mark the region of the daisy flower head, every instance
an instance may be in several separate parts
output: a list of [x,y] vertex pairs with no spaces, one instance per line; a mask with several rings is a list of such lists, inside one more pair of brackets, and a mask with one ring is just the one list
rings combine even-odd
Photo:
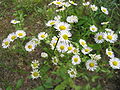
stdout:
[[14,33],[10,33],[7,38],[11,41],[13,42],[16,38],[17,40],[17,36],[16,33],[12,32]]
[[77,74],[77,73],[76,69],[70,68],[70,70],[68,70],[68,73],[71,78],[75,78]]
[[55,5],[60,7],[63,6],[63,2],[59,0],[55,0],[57,1],[53,1],[53,5],[54,3]]
[[84,1],[83,6],[89,6],[90,4],[90,2],[85,2]]
[[67,51],[67,44],[64,42],[59,42],[56,47],[58,51],[63,53]]
[[108,42],[113,43],[117,41],[118,35],[111,32],[112,33],[104,33],[104,39]]
[[55,20],[49,20],[46,24],[46,26],[50,26],[50,27],[56,24],[58,22]]
[[100,32],[96,34],[94,38],[96,43],[103,43],[104,41],[104,33],[102,32]]
[[77,23],[78,21],[78,17],[76,16],[70,15],[72,16],[68,16],[66,20],[68,23]]
[[106,54],[111,58],[115,57],[114,56],[114,53],[111,49],[110,51],[107,47],[106,52]]
[[101,9],[101,10],[104,14],[108,15],[109,13],[107,9],[108,8],[106,8],[102,6]]
[[98,9],[98,7],[94,5],[90,5],[90,7],[92,10],[93,11],[97,11]]
[[67,51],[67,53],[72,53],[74,49],[73,45],[72,44],[68,44]]
[[36,79],[40,77],[41,77],[40,74],[40,72],[36,69],[34,69],[31,73],[32,79]]
[[31,65],[32,69],[37,69],[39,66],[39,61],[35,60],[33,61],[32,61]]
[[55,65],[57,65],[59,60],[57,57],[52,57],[52,63]]
[[61,41],[69,41],[69,37],[73,36],[72,35],[69,31],[63,31],[65,32],[60,32],[59,34]]
[[40,40],[36,38],[31,38],[33,39],[29,42],[34,43],[34,45],[36,45],[40,44]]
[[92,48],[88,47],[84,47],[81,51],[84,55],[89,54],[92,50]]
[[60,21],[61,17],[62,16],[58,15],[54,17],[55,22],[56,21]]
[[17,30],[16,33],[17,37],[22,38],[26,36],[26,32],[22,30]]
[[69,3],[73,5],[77,5],[78,4],[73,1],[69,0]]
[[2,43],[2,47],[4,48],[8,48],[10,45],[10,40],[7,38],[3,40]]
[[48,34],[44,32],[40,32],[38,35],[38,39],[41,40],[45,40],[43,39],[47,38]]
[[15,24],[17,24],[21,22],[19,21],[18,21],[14,19],[13,21],[12,19],[10,23]]
[[41,57],[46,58],[48,57],[48,54],[46,52],[42,52],[41,55]]
[[101,56],[99,55],[93,54],[89,54],[89,56],[90,56],[92,60],[100,60],[101,58]]
[[107,28],[105,28],[105,31],[109,33],[113,33],[115,32],[111,29]]
[[111,58],[109,62],[110,66],[114,69],[120,69],[120,59],[115,57],[113,58]]
[[74,55],[72,58],[72,64],[75,65],[80,64],[81,60],[79,56],[78,55]]
[[82,47],[87,47],[86,41],[82,39],[79,40],[80,45],[84,46]]
[[31,42],[28,42],[25,46],[26,51],[30,52],[34,50],[35,48],[35,44]]
[[93,25],[91,26],[90,27],[90,31],[95,32],[99,29],[94,25]]
[[102,22],[101,25],[106,25],[110,23],[109,21],[107,22]]
[[65,22],[60,22],[55,25],[55,29],[57,29],[59,31],[66,31],[71,30],[71,28],[70,24],[69,24]]
[[92,71],[96,70],[98,66],[97,67],[97,63],[96,60],[89,60],[86,62],[86,66],[87,70]]
[[79,49],[78,48],[74,48],[73,50],[73,54],[79,54]]

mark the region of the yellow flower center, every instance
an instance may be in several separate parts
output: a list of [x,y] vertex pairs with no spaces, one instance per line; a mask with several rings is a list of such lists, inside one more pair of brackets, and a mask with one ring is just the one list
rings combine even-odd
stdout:
[[63,50],[64,50],[65,47],[64,46],[60,46],[60,49]]
[[114,66],[117,66],[118,64],[118,62],[116,61],[114,61],[112,62]]
[[31,49],[32,47],[32,45],[28,45],[28,48]]
[[77,49],[74,49],[74,53],[77,53],[78,52]]
[[88,52],[89,50],[90,49],[85,49],[85,52]]
[[51,22],[50,25],[54,25],[55,23],[56,22]]
[[53,43],[53,46],[57,45],[55,44],[57,43]]
[[39,76],[39,73],[38,72],[34,72],[33,75],[35,77]]
[[103,9],[103,12],[106,12],[106,9]]
[[72,50],[72,47],[68,47],[68,50]]
[[89,65],[90,67],[94,67],[96,65],[94,63],[90,63]]
[[98,35],[98,40],[104,39],[103,38],[103,36],[101,34],[99,37]]
[[62,25],[62,26],[59,27],[60,30],[65,30],[66,28],[66,27]]
[[81,42],[81,45],[85,45],[86,43],[85,42]]
[[33,67],[37,67],[38,65],[38,63],[33,63]]
[[92,28],[93,32],[95,29],[96,28]]
[[74,62],[78,62],[78,58],[74,58]]
[[17,35],[22,36],[23,36],[23,33],[20,33]]
[[110,35],[108,35],[107,38],[111,40],[112,40],[112,36]]
[[108,55],[112,55],[112,52],[108,52]]
[[11,38],[13,41],[16,37],[17,36],[12,36]]
[[68,40],[68,35],[64,34],[62,37],[66,40]]
[[61,2],[56,2],[56,4],[61,4]]
[[10,43],[7,41],[3,44],[8,45]]
[[45,37],[44,33],[43,35],[41,35],[42,38],[46,38]]
[[75,4],[72,0],[71,3],[71,4]]
[[73,71],[69,72],[72,74],[70,75],[74,75],[74,72]]

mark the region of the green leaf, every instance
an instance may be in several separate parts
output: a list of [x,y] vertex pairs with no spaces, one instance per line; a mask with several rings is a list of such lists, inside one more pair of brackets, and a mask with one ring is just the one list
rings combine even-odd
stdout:
[[65,89],[67,86],[67,81],[66,80],[62,82],[62,83],[55,87],[55,90],[65,90]]
[[39,86],[39,87],[32,89],[35,90],[45,90],[43,86]]
[[52,83],[52,79],[50,78],[48,78],[44,84],[45,87],[48,88],[52,88],[53,87]]
[[8,90],[12,90],[12,88],[13,87],[9,86],[5,89]]
[[19,79],[21,80],[18,80],[16,85],[16,89],[19,89],[22,85],[24,80],[23,79]]

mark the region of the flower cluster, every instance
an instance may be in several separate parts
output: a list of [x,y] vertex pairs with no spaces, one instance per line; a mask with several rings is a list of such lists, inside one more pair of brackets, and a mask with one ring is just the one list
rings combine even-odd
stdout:
[[22,30],[18,30],[15,32],[11,33],[7,36],[8,37],[4,39],[2,43],[2,47],[4,48],[8,48],[10,46],[10,42],[12,42],[18,38],[24,38],[26,36],[26,32]]
[[31,65],[33,72],[32,70],[31,75],[32,79],[36,79],[42,76],[40,76],[40,71],[38,70],[39,66],[40,66],[39,61],[35,60],[33,61],[32,61]]

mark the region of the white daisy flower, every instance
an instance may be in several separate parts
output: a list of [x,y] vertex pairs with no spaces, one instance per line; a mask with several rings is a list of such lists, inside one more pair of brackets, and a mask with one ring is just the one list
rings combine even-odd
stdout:
[[36,45],[40,44],[40,40],[36,38],[31,38],[33,39],[29,42],[34,43],[34,45]]
[[43,39],[47,38],[48,34],[44,32],[40,32],[38,35],[38,39],[41,40],[45,40]]
[[83,6],[89,6],[90,4],[90,2],[85,2],[84,1]]
[[48,57],[48,54],[44,52],[42,52],[41,55],[41,57],[45,58]]
[[58,43],[56,48],[57,48],[58,51],[63,53],[67,51],[67,44],[63,42],[59,42],[61,43]]
[[14,19],[13,21],[12,19],[10,23],[15,24],[17,24],[21,22],[19,21],[18,21]]
[[56,12],[64,11],[66,8],[64,6],[60,7],[57,11],[56,9]]
[[50,27],[56,24],[58,22],[55,20],[51,20],[47,22],[46,25],[46,26],[50,26]]
[[116,42],[118,37],[118,35],[113,33],[104,33],[104,39],[109,42],[112,43]]
[[17,30],[16,33],[17,37],[22,38],[26,36],[26,32],[22,30]]
[[120,69],[120,59],[118,58],[114,58],[110,59],[109,63],[112,68],[115,69]]
[[28,42],[25,46],[26,51],[30,52],[34,50],[35,48],[35,44],[31,42]]
[[2,43],[2,47],[4,48],[8,48],[10,45],[10,40],[7,38],[3,40]]
[[76,69],[70,68],[70,70],[68,70],[68,74],[69,74],[71,78],[75,78],[77,74],[77,73]]
[[90,31],[95,32],[99,29],[94,25],[93,25],[91,26],[90,27]]
[[58,39],[56,36],[54,36],[51,41],[50,44],[50,45],[52,49],[52,51],[55,47],[57,43]]
[[69,31],[63,31],[65,32],[60,32],[59,34],[61,41],[69,41],[69,37],[73,36],[72,35]]
[[69,0],[69,3],[73,5],[77,5],[78,4],[73,1]]
[[74,48],[72,53],[75,54],[79,54],[79,49],[78,48]]
[[89,54],[89,56],[90,56],[92,60],[100,60],[101,58],[101,56],[99,55],[93,54]]
[[84,55],[89,54],[92,50],[92,48],[88,47],[84,47],[81,51]]
[[63,6],[63,2],[59,0],[60,1],[57,0],[52,2],[54,3],[52,4],[54,4],[60,7]]
[[60,57],[64,57],[66,55],[62,54],[61,53]]
[[108,15],[109,13],[107,9],[108,8],[106,8],[102,6],[101,9],[101,10],[103,13]]
[[79,41],[80,45],[82,45],[84,47],[88,46],[87,45],[85,40],[81,39]]
[[68,44],[67,51],[67,53],[72,53],[74,49],[73,45],[72,44]]
[[107,47],[106,52],[106,54],[111,58],[115,57],[114,56],[114,53],[111,49],[110,51]]
[[97,11],[98,9],[98,7],[94,5],[90,5],[90,7],[93,11]]
[[41,73],[36,69],[31,72],[32,79],[36,79],[40,77],[41,77],[39,73]]
[[74,55],[72,58],[72,64],[75,65],[80,64],[81,60],[79,56],[78,55]]
[[110,23],[109,21],[107,22],[102,22],[101,25],[106,25]]
[[97,63],[96,60],[89,60],[86,62],[86,66],[87,70],[92,71],[96,70],[98,66],[97,67]]
[[39,61],[35,60],[33,61],[32,61],[31,65],[32,69],[37,69],[39,66]]
[[59,60],[57,57],[52,57],[52,63],[55,65],[57,65]]
[[77,23],[78,21],[78,17],[76,16],[70,15],[72,16],[68,16],[66,20],[67,22],[72,23]]
[[112,29],[106,28],[105,27],[105,31],[110,33],[114,33],[114,31]]
[[102,32],[100,32],[96,34],[94,40],[95,38],[95,42],[98,43],[103,43],[104,41],[104,33]]
[[12,32],[14,33],[10,33],[7,38],[11,41],[13,42],[16,38],[17,40],[17,36],[16,33]]
[[55,26],[55,28],[59,31],[66,31],[71,30],[71,28],[70,24],[69,24],[65,22],[59,22],[61,23],[57,23]]

